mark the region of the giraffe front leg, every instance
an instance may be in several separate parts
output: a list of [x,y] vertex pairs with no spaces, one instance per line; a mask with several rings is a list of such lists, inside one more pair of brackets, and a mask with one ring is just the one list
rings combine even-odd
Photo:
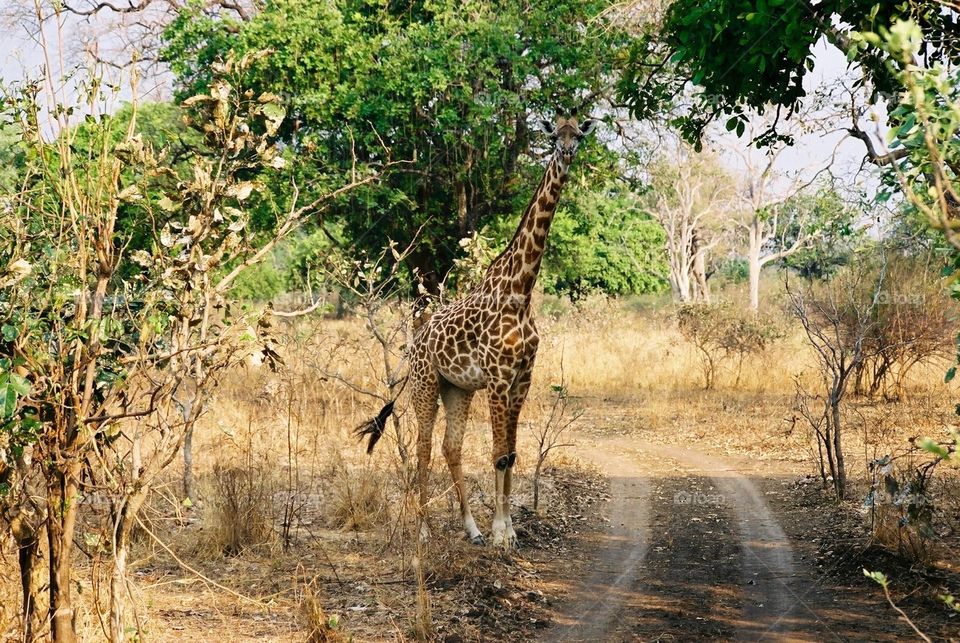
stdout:
[[504,472],[503,494],[504,498],[505,525],[504,538],[504,547],[511,548],[517,549],[518,545],[518,540],[512,524],[511,507],[512,479],[513,464],[515,461],[516,453],[512,451],[508,457],[507,467]]
[[510,544],[507,538],[507,521],[509,517],[509,502],[505,497],[506,467],[507,456],[503,455],[494,462],[495,474],[495,487],[494,516],[492,524],[492,541],[494,546],[509,548]]
[[511,509],[512,475],[517,456],[516,452],[517,432],[520,412],[527,396],[531,382],[533,364],[535,356],[535,350],[534,355],[524,366],[509,393],[505,436],[506,440],[505,446],[507,453],[504,472],[503,492],[505,511],[504,545],[515,549],[518,545],[518,540],[512,524]]
[[508,538],[507,526],[509,519],[510,503],[508,495],[510,490],[507,474],[511,460],[507,438],[507,427],[509,415],[509,400],[506,387],[502,391],[492,387],[489,391],[490,415],[493,434],[493,459],[495,479],[494,514],[492,526],[492,540],[494,546],[510,547],[513,543]]

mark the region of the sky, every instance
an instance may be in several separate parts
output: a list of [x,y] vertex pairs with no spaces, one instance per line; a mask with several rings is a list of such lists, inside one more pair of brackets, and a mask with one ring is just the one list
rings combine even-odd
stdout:
[[[850,138],[843,129],[827,133],[811,133],[798,138],[797,145],[783,153],[779,160],[779,170],[793,174],[809,174],[823,167],[833,158],[833,173],[849,185],[859,184],[869,192],[876,189],[876,171],[868,166],[862,168],[865,149],[861,141]],[[0,76],[7,82],[38,74],[45,62],[37,33],[30,34],[25,24],[0,25],[5,32],[0,44]],[[830,45],[820,42],[815,49],[815,70],[804,79],[807,89],[812,92],[819,86],[828,85],[840,78],[853,78],[844,56]],[[105,26],[72,18],[65,23],[59,36],[54,25],[48,24],[44,31],[48,42],[56,44],[61,37],[68,51],[78,51],[79,43],[96,41],[100,47],[110,46],[110,36],[103,33]],[[729,134],[718,136],[717,143],[728,165],[735,169],[743,169],[741,156],[747,150],[746,141]],[[168,98],[171,92],[169,74],[158,78],[146,78],[140,92],[153,99]],[[0,14],[14,6],[27,0],[0,0]],[[129,90],[122,90],[116,101],[117,105],[129,96]],[[67,68],[77,61],[75,57],[64,61]],[[53,60],[52,65],[58,69],[61,61]],[[847,123],[837,123],[837,128],[844,127]]]

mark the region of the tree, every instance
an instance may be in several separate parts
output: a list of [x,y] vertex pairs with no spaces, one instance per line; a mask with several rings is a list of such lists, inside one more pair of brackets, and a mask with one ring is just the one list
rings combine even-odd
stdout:
[[758,310],[760,301],[760,277],[762,269],[771,263],[785,260],[813,244],[833,218],[843,213],[801,207],[809,203],[798,196],[812,185],[819,172],[807,180],[799,172],[790,177],[779,171],[781,155],[787,147],[780,143],[763,153],[748,150],[740,155],[744,167],[742,192],[743,210],[735,222],[746,238],[746,258],[748,266],[749,306],[753,311]]
[[[359,191],[330,214],[344,222],[345,235],[372,254],[392,240],[406,244],[423,225],[423,237],[411,261],[433,286],[440,282],[459,252],[457,241],[519,208],[528,196],[535,165],[526,159],[533,151],[528,123],[532,116],[550,116],[556,111],[586,113],[608,93],[624,36],[617,28],[595,28],[595,19],[610,3],[605,1],[545,3],[510,2],[495,4],[471,1],[381,6],[355,0],[319,3],[306,0],[272,0],[248,21],[208,15],[199,4],[179,14],[166,30],[165,58],[175,72],[182,95],[204,90],[212,63],[229,51],[271,50],[275,53],[255,65],[248,80],[255,89],[285,96],[291,117],[280,133],[287,143],[313,160],[303,172],[315,179],[343,177],[360,164],[382,162],[385,157],[406,161],[375,187]],[[594,143],[581,153],[594,159],[604,151]]]
[[[40,479],[49,566],[49,623],[54,641],[75,640],[71,591],[72,555],[82,495],[94,491],[109,495],[112,511],[104,542],[113,566],[107,634],[114,641],[125,639],[126,550],[139,508],[159,475],[180,450],[221,376],[242,358],[255,338],[250,336],[251,319],[232,308],[228,287],[245,268],[261,260],[276,243],[325,200],[320,198],[284,213],[269,239],[254,245],[244,205],[261,186],[247,177],[271,168],[278,172],[284,167],[275,136],[285,115],[275,96],[248,92],[238,84],[256,55],[221,63],[210,93],[186,101],[191,121],[217,156],[195,158],[187,171],[170,164],[164,151],[148,146],[137,132],[137,110],[134,102],[124,137],[114,137],[114,119],[100,116],[101,94],[90,90],[87,105],[69,108],[46,96],[49,113],[42,110],[36,87],[58,83],[29,83],[5,97],[3,109],[18,125],[29,162],[23,182],[31,188],[18,193],[0,213],[0,457],[0,503],[5,503],[11,471],[19,490],[33,478]],[[122,206],[132,206],[149,225],[151,248],[128,251],[130,238],[118,225]],[[20,559],[25,600],[36,596],[31,572],[37,549],[31,544]],[[81,130],[70,125],[71,112],[89,113],[86,144],[76,146]],[[39,125],[54,122],[59,135],[48,142]],[[24,623],[34,623],[33,606],[24,600]],[[93,75],[89,84],[103,88],[103,78]],[[136,96],[136,73],[130,82]]]
[[[911,0],[900,2],[853,2],[849,0],[823,0],[817,3],[782,0],[721,0],[704,4],[696,0],[677,0],[670,5],[659,24],[652,25],[634,41],[619,89],[621,96],[635,114],[644,117],[677,108],[675,123],[690,141],[698,143],[709,127],[719,120],[742,137],[752,116],[772,113],[767,127],[754,137],[760,143],[791,142],[794,135],[780,131],[809,98],[803,82],[815,66],[814,46],[823,39],[838,49],[863,72],[860,84],[866,87],[870,102],[885,98],[888,102],[892,126],[902,120],[895,114],[901,89],[898,75],[906,65],[897,53],[870,45],[861,35],[912,18],[918,38],[916,65],[931,67],[940,62],[956,64],[960,58],[955,36],[955,12],[939,0]],[[866,142],[871,160],[887,163],[902,155],[886,158]],[[691,100],[677,101],[688,82],[697,88]],[[852,134],[860,138],[855,123],[851,123]]]
[[784,235],[784,245],[792,247],[798,238],[809,232],[810,222],[817,228],[818,243],[807,244],[782,260],[783,266],[806,279],[827,279],[852,260],[856,252],[866,239],[866,228],[855,225],[865,216],[860,208],[851,204],[834,186],[825,185],[815,190],[807,190],[788,199],[783,205],[784,209],[797,211],[787,213],[787,223]]
[[724,213],[733,196],[730,190],[731,180],[718,170],[717,158],[698,153],[681,141],[675,141],[672,151],[652,166],[650,192],[646,200],[650,214],[664,227],[670,284],[675,300],[683,303],[699,300],[709,303],[710,299],[706,269],[708,253],[719,243]]
[[544,261],[544,270],[541,282],[546,293],[576,297],[595,291],[616,295],[638,294],[661,291],[665,288],[664,233],[658,222],[642,209],[635,196],[621,187],[609,183],[593,190],[577,191],[573,199],[562,203],[552,226]]
[[[813,349],[822,383],[819,394],[809,394],[796,379],[798,405],[801,413],[813,429],[818,448],[821,475],[824,485],[830,482],[838,499],[843,499],[846,492],[846,468],[843,443],[844,418],[842,412],[844,400],[863,362],[870,357],[871,346],[868,339],[877,322],[877,312],[887,271],[885,261],[878,265],[864,256],[828,283],[809,282],[798,288],[787,285],[792,311],[802,325],[809,344]],[[821,401],[821,407],[810,410],[810,399]]]

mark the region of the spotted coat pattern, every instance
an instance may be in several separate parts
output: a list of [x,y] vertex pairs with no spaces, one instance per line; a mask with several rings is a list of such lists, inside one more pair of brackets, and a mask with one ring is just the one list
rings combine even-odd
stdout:
[[440,398],[445,407],[446,427],[442,450],[452,476],[468,538],[479,544],[484,541],[471,513],[465,489],[461,461],[462,440],[474,392],[487,389],[493,438],[492,458],[496,479],[495,513],[492,528],[494,545],[515,546],[509,508],[519,414],[528,392],[539,340],[529,303],[540,268],[550,224],[580,140],[593,129],[593,121],[585,121],[582,130],[575,119],[560,119],[554,127],[544,123],[556,146],[541,181],[521,219],[517,231],[505,250],[490,264],[481,283],[470,294],[437,310],[417,332],[409,354],[412,398],[419,426],[417,447],[420,508],[426,508],[428,475],[432,448],[432,433]]

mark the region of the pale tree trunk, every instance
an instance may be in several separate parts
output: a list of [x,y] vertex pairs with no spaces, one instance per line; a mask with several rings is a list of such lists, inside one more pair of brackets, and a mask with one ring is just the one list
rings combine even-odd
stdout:
[[749,270],[749,308],[753,311],[757,311],[759,308],[760,273],[763,265],[761,259],[761,253],[763,242],[763,236],[762,223],[756,213],[748,229],[748,251],[747,258]]
[[691,301],[691,288],[689,271],[684,267],[671,266],[670,282],[673,293],[674,300],[683,303],[687,303]]
[[110,585],[110,619],[109,626],[111,643],[118,643],[125,640],[124,616],[125,604],[127,549],[126,543],[121,543],[118,535],[117,549],[114,553],[113,560],[113,570]]
[[749,308],[753,311],[758,311],[759,307],[760,273],[761,269],[761,263],[754,257],[749,257]]
[[109,625],[111,642],[116,643],[126,640],[125,625],[124,621],[126,608],[127,582],[127,562],[130,536],[134,521],[147,494],[142,491],[136,491],[128,498],[116,517],[115,534],[115,540],[113,544],[113,567],[110,586],[110,621]]
[[688,253],[690,245],[684,230],[677,230],[674,225],[667,229],[668,235],[668,242],[667,247],[669,268],[670,272],[669,279],[674,301],[681,303],[687,303],[691,301],[690,261]]

